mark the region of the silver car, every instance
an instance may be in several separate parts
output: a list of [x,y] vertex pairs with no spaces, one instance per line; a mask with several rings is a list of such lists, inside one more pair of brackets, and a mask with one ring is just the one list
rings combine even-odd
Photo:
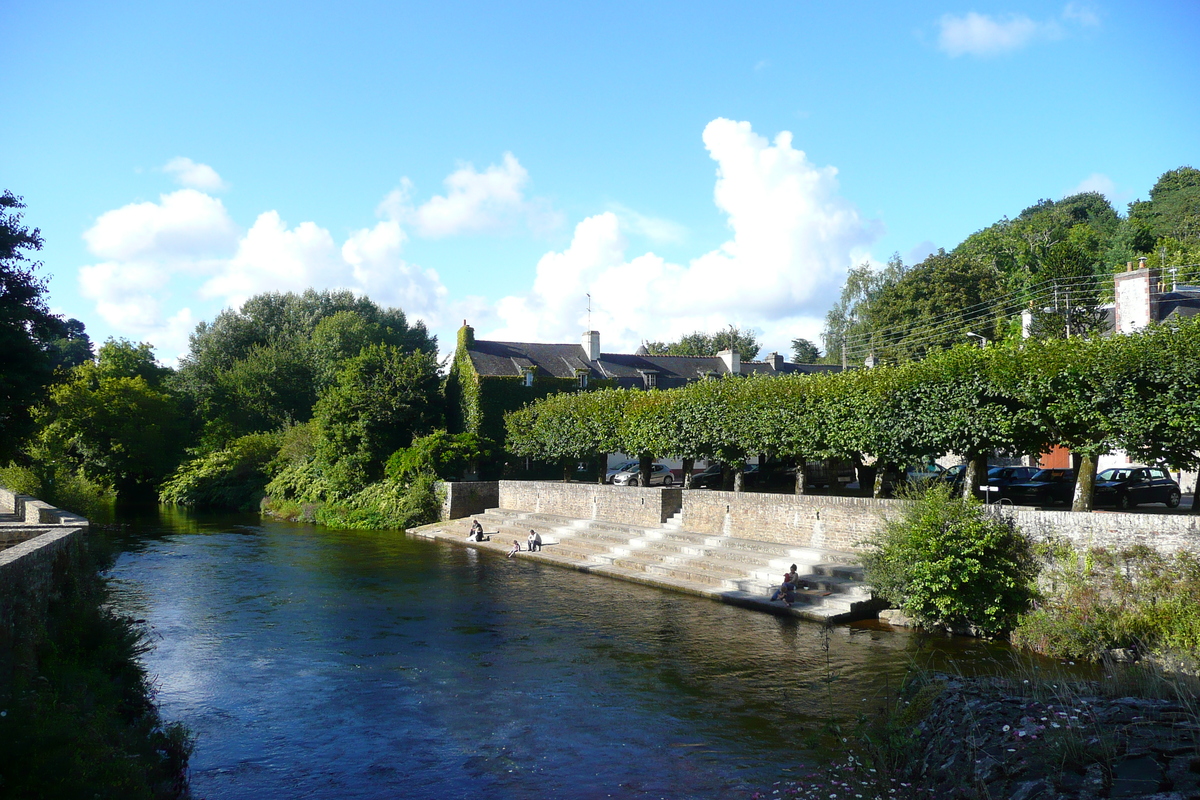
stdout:
[[[638,463],[634,462],[620,471],[612,479],[613,485],[636,486],[641,485],[641,476]],[[674,478],[669,468],[663,464],[656,463],[651,466],[650,485],[659,485],[668,486],[672,485]]]

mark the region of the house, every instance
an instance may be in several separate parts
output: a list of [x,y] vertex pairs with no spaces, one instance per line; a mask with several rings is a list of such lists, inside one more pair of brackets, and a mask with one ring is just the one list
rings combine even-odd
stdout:
[[726,350],[716,356],[671,356],[649,355],[643,346],[631,354],[602,352],[599,331],[586,331],[579,343],[532,343],[477,340],[473,329],[465,323],[458,333],[456,350],[445,386],[452,432],[471,431],[499,441],[504,439],[503,415],[534,400],[558,392],[610,388],[671,389],[699,380],[735,375],[765,374],[770,375],[807,374],[842,370],[839,366],[790,363],[774,352],[761,361],[741,361],[739,353]]

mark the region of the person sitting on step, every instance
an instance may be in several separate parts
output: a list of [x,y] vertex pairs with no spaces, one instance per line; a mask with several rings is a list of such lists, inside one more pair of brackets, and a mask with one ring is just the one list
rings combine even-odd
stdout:
[[782,599],[785,604],[790,607],[795,599],[795,591],[800,585],[800,581],[797,569],[797,564],[792,564],[789,571],[783,577],[783,581],[781,585],[770,598],[771,601]]

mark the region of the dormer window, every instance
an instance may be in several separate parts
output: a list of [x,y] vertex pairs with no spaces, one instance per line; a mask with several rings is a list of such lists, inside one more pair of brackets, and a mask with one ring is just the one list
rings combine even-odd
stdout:
[[588,388],[588,372],[583,370],[577,370],[576,375],[578,384],[578,388],[582,390]]
[[646,370],[641,372],[643,379],[645,390],[653,389],[657,387],[657,372],[652,370]]
[[533,387],[534,372],[532,368],[523,368],[523,378],[524,386],[529,387]]

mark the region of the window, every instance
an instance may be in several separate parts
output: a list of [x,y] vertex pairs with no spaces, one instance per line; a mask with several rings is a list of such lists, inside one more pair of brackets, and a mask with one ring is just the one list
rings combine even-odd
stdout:
[[588,373],[583,371],[577,371],[578,387],[580,389],[586,389],[588,385]]
[[644,371],[642,374],[645,389],[654,389],[657,385],[657,372],[651,371]]
[[532,387],[534,374],[532,368],[527,368],[523,370],[524,384],[527,387]]

